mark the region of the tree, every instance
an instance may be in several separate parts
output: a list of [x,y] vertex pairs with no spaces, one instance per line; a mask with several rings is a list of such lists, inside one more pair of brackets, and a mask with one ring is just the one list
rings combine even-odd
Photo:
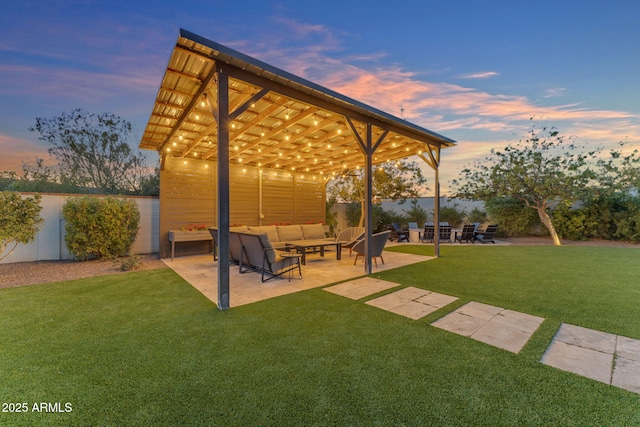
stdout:
[[96,192],[106,194],[126,194],[139,193],[142,185],[147,184],[144,179],[149,173],[149,168],[145,166],[145,156],[132,150],[130,143],[133,131],[131,123],[111,113],[95,114],[78,109],[68,113],[64,113],[58,117],[48,118],[36,118],[36,125],[29,130],[41,133],[39,139],[50,144],[49,154],[58,160],[58,182],[83,187],[87,186],[94,188]]
[[640,188],[640,152],[636,149],[630,150],[628,141],[619,142],[619,147],[610,150],[608,158],[599,159],[597,163],[597,177],[598,185],[594,189],[595,193],[618,191],[626,192],[630,190],[636,190]]
[[[385,199],[403,202],[407,199],[419,197],[421,192],[426,190],[426,180],[416,162],[403,160],[395,163],[387,162],[377,167],[373,174],[373,203],[378,203]],[[359,226],[364,226],[364,207],[366,202],[365,193],[365,178],[363,169],[358,169],[350,171],[332,180],[327,187],[327,193],[338,200],[347,203],[356,202],[360,203],[360,218],[358,222]]]
[[41,196],[37,194],[32,197],[22,198],[19,193],[10,191],[0,192],[0,260],[10,255],[15,249],[19,243],[27,244],[34,240],[44,221],[40,216],[40,212],[42,208],[40,205]]
[[550,215],[552,209],[561,204],[570,204],[578,199],[587,185],[595,176],[589,168],[589,158],[595,158],[596,152],[582,154],[574,144],[568,144],[565,138],[554,128],[543,127],[539,130],[532,126],[526,139],[514,144],[510,144],[502,151],[493,149],[483,161],[478,161],[461,171],[461,179],[451,182],[457,197],[473,200],[487,200],[512,197],[523,202],[526,207],[535,209],[542,223],[548,230],[553,240],[554,245],[561,245]]

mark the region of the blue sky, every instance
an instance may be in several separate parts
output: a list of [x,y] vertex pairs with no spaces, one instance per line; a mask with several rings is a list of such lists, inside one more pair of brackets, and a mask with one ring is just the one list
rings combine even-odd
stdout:
[[466,164],[525,135],[532,117],[585,145],[614,146],[623,139],[640,146],[640,2],[626,1],[407,1],[396,2],[335,0],[284,2],[252,1],[57,1],[4,1],[0,7],[0,130],[0,170],[20,170],[22,161],[33,162],[36,156],[48,159],[47,146],[37,140],[38,134],[28,131],[38,117],[52,117],[79,107],[95,113],[112,112],[132,122],[139,136],[146,125],[161,79],[181,27],[459,141],[457,147],[443,151],[442,186]]

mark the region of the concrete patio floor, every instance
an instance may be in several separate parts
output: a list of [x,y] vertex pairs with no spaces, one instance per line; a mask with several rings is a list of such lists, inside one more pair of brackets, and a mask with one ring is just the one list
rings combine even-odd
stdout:
[[[237,265],[231,264],[230,273],[230,307],[236,307],[267,299],[327,285],[332,283],[359,277],[365,275],[362,259],[354,266],[355,254],[350,257],[347,250],[343,250],[342,259],[337,261],[335,252],[326,252],[324,258],[317,254],[308,254],[306,264],[302,266],[302,279],[298,274],[297,270],[293,270],[293,277],[289,282],[287,274],[262,283],[260,273],[250,271],[240,274]],[[217,274],[217,264],[211,255],[194,255],[161,260],[204,295],[217,305],[218,293]],[[385,264],[378,259],[377,268],[374,263],[373,273],[434,259],[430,257],[385,251],[383,255]]]

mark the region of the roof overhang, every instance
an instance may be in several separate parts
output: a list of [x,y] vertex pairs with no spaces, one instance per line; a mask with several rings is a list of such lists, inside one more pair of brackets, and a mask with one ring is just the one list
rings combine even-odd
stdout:
[[362,142],[369,129],[376,144],[372,159],[373,165],[418,155],[425,159],[432,167],[437,168],[440,149],[455,145],[453,140],[391,115],[185,30],[181,30],[167,67],[150,117],[140,143],[140,148],[157,150],[163,158],[167,156],[217,160],[218,124],[216,120],[217,74],[224,71],[228,77],[228,109],[231,119],[229,134],[229,161],[233,164],[307,172],[328,176],[364,166]]

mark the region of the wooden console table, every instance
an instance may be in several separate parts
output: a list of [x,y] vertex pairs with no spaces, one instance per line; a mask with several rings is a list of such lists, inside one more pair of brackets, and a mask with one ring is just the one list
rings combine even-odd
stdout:
[[210,232],[207,230],[187,231],[177,230],[169,230],[169,240],[171,243],[171,260],[175,259],[174,258],[175,248],[175,243],[178,242],[203,241],[209,241],[212,246],[213,244],[213,239]]

